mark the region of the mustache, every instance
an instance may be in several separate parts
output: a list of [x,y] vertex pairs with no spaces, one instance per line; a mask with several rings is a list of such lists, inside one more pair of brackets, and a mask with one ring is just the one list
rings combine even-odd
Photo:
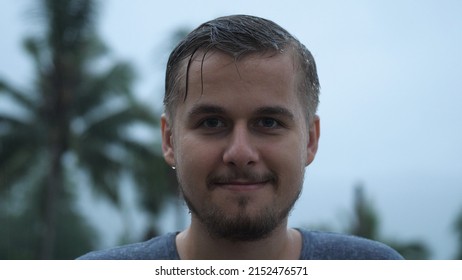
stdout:
[[231,170],[226,172],[220,173],[213,173],[206,177],[206,181],[208,189],[213,189],[217,187],[217,185],[231,183],[239,181],[242,182],[268,182],[277,185],[278,178],[276,174],[270,171],[259,173],[253,171],[247,170]]

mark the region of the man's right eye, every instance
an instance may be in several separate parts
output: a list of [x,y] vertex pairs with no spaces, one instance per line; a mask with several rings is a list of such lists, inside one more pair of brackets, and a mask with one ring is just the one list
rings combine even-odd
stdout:
[[217,118],[207,118],[201,122],[201,126],[207,128],[220,128],[225,127],[225,123],[221,120]]

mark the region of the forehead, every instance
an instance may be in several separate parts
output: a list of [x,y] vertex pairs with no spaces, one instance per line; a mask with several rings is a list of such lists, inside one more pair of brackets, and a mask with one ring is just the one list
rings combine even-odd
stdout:
[[[278,93],[287,97],[296,96],[299,72],[294,62],[294,57],[291,51],[287,51],[282,53],[273,51],[269,52],[248,54],[236,58],[226,53],[216,50],[211,50],[207,52],[199,51],[191,60],[184,84],[186,84],[184,101],[188,101],[192,96],[209,98],[213,94],[222,97],[242,98],[251,97],[265,92],[269,93]],[[217,93],[226,93],[221,95]]]
[[[262,53],[258,53],[246,54],[241,56],[235,57],[221,51],[213,49],[207,52],[199,51],[192,58],[189,70],[189,82],[199,79],[203,82],[214,82],[221,81],[226,75],[226,78],[235,78],[242,82],[251,79],[268,77],[269,78],[282,78],[287,75],[294,76],[296,69],[294,61],[294,57],[291,51],[282,52],[270,51]],[[238,75],[232,75],[233,73]]]
[[206,53],[202,52],[196,53],[191,61],[187,77],[186,98],[181,102],[177,103],[176,115],[188,115],[188,111],[200,104],[224,106],[234,111],[247,108],[248,112],[259,107],[289,107],[294,116],[303,118],[302,106],[297,93],[297,70],[292,53],[288,51],[283,53],[273,52],[253,54],[243,56],[238,59],[219,51],[214,50]]

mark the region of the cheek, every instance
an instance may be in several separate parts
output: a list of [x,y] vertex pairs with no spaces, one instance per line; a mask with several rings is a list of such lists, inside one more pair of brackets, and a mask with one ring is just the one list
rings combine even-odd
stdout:
[[307,156],[307,149],[303,142],[304,137],[300,135],[293,138],[286,142],[282,147],[278,148],[279,152],[278,158],[273,159],[278,165],[279,170],[279,174],[282,188],[292,190],[297,193],[302,186],[304,178]]
[[305,173],[304,172],[306,160],[306,149],[297,141],[289,141],[276,145],[267,145],[261,153],[263,157],[263,161],[267,164],[270,169],[277,172],[280,177],[284,177],[284,180],[299,180],[300,176]]
[[206,176],[213,166],[216,165],[217,153],[212,145],[204,145],[204,143],[195,139],[185,137],[178,141],[177,149],[175,151],[175,158],[177,165],[177,171],[183,182],[194,182],[194,184],[198,184],[200,180],[205,180]]

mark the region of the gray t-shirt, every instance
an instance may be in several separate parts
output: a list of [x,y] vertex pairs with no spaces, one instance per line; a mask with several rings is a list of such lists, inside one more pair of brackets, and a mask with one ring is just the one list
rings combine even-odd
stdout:
[[[403,259],[402,256],[393,249],[382,243],[358,237],[343,234],[300,230],[302,237],[302,248],[299,260],[396,260]],[[179,260],[180,258],[176,246],[175,238],[178,233],[169,233],[144,242],[132,244],[104,250],[91,252],[78,258],[84,260]]]

